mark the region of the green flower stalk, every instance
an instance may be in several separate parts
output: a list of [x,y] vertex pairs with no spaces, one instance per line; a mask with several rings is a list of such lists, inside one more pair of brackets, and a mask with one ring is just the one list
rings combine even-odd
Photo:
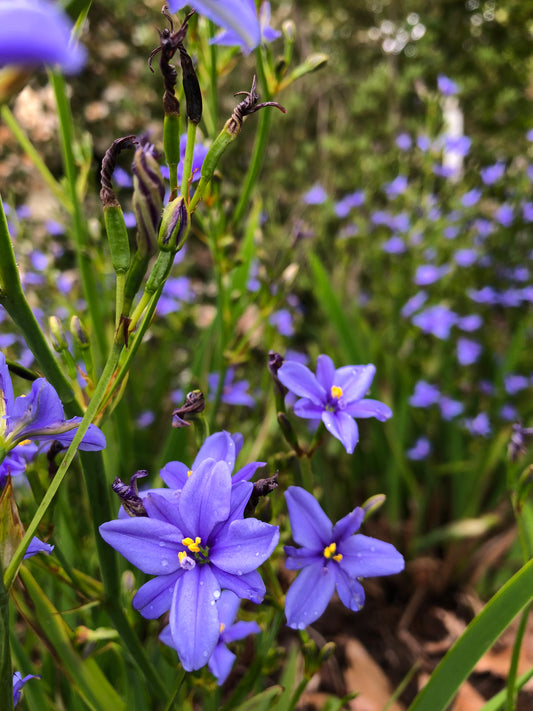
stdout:
[[249,115],[267,106],[274,106],[286,114],[286,109],[277,102],[269,101],[258,104],[259,96],[256,92],[256,78],[254,74],[251,90],[238,92],[234,95],[245,95],[245,99],[236,106],[231,116],[226,122],[222,130],[214,141],[203,162],[199,184],[189,206],[191,213],[196,207],[212,177],[222,155],[229,145],[237,138],[241,131],[244,119]]

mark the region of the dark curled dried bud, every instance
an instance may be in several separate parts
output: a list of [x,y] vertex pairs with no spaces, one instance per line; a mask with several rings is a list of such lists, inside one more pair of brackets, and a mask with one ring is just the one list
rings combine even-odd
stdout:
[[116,493],[120,500],[124,511],[131,517],[148,517],[137,488],[137,479],[147,476],[146,470],[139,470],[132,475],[129,486],[120,480],[120,478],[116,477],[111,487],[115,494]]
[[[194,74],[194,69],[190,60],[182,44],[188,29],[188,21],[194,12],[194,10],[188,14],[179,29],[175,33],[173,22],[169,12],[168,6],[165,4],[160,12],[169,20],[170,27],[163,30],[158,30],[160,38],[160,46],[154,49],[151,53],[149,59],[149,66],[152,71],[152,61],[154,56],[160,52],[160,68],[163,76],[165,89],[163,100],[165,114],[174,114],[179,115],[179,103],[175,95],[175,87],[177,79],[177,73],[174,66],[169,63],[179,48],[180,53],[182,68],[184,72],[184,86],[187,103],[190,103],[185,85],[185,79],[184,60],[182,54],[183,51],[189,60],[192,71]],[[200,116],[201,114],[201,103],[200,105]],[[190,76],[187,81],[190,83]]]
[[247,97],[237,105],[234,110],[232,115],[225,126],[228,132],[234,135],[238,135],[242,127],[243,119],[247,116],[265,107],[272,106],[277,108],[286,114],[286,109],[277,102],[268,101],[270,102],[257,103],[260,97],[256,92],[256,76],[254,75],[251,89],[249,92],[245,91],[236,92],[234,96],[243,95]]
[[203,108],[201,91],[198,79],[191,58],[181,43],[179,47],[182,75],[183,86],[186,102],[187,117],[192,123],[197,124],[200,122]]
[[249,516],[253,513],[259,501],[259,499],[266,496],[278,487],[278,471],[273,476],[259,480],[253,484],[253,489],[249,500],[245,508],[244,515]]
[[112,186],[112,177],[116,164],[119,153],[123,150],[131,147],[137,143],[137,139],[135,135],[130,135],[115,140],[106,152],[102,162],[101,171],[101,186],[100,197],[103,207],[118,206],[119,204]]
[[284,359],[280,354],[273,351],[269,351],[268,358],[268,368],[270,372],[275,384],[282,396],[285,396],[288,390],[280,381],[277,375],[279,368],[284,364]]
[[172,427],[179,428],[190,426],[190,422],[187,420],[192,420],[205,409],[205,401],[203,393],[199,390],[193,390],[187,394],[183,405],[173,411]]

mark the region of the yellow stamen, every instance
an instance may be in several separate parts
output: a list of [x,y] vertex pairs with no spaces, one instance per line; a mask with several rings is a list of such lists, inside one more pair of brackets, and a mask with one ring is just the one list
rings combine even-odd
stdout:
[[342,387],[333,385],[331,388],[331,395],[333,398],[338,400],[343,394]]
[[224,623],[220,623],[220,627],[219,634],[223,634],[221,633],[223,632],[225,628],[225,624]]
[[334,555],[333,558],[334,561],[339,562],[342,560],[343,556],[343,555],[339,553],[339,554]]
[[334,542],[327,546],[325,547],[323,553],[324,557],[328,559],[332,557],[336,550],[336,543]]
[[21,446],[29,444],[32,441],[28,439],[25,439],[17,444],[17,446]]
[[187,557],[187,555],[185,551],[179,551],[178,554],[178,556],[180,563]]
[[188,551],[195,553],[200,551],[199,545],[201,542],[201,537],[196,537],[194,541],[189,537],[182,539],[182,544],[190,550]]
[[189,477],[191,476],[193,472],[192,470],[188,470],[187,475]]

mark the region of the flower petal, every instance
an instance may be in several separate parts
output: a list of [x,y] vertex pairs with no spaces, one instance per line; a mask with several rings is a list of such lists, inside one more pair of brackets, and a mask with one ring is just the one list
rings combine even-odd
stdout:
[[181,568],[177,552],[184,549],[181,543],[183,536],[175,527],[165,522],[143,517],[130,518],[105,522],[99,528],[102,538],[129,561],[143,572],[148,574],[161,575],[169,574]]
[[220,628],[216,600],[220,594],[220,588],[216,579],[208,565],[201,566],[197,565],[180,577],[175,587],[169,619],[173,642],[185,671],[193,671],[206,665],[218,642]]
[[325,390],[319,383],[314,374],[305,365],[292,361],[286,361],[279,369],[277,375],[280,382],[292,392],[301,397],[307,398],[317,405],[325,405],[327,398]]
[[148,619],[155,619],[159,617],[170,609],[175,586],[178,579],[181,575],[186,574],[184,570],[179,570],[169,575],[160,575],[150,580],[140,587],[133,599],[132,606],[144,617]]
[[221,588],[232,591],[241,599],[248,599],[258,605],[264,598],[266,591],[264,583],[259,573],[255,570],[240,576],[228,573],[213,565],[213,572],[217,578]]
[[354,578],[349,577],[341,568],[337,574],[336,590],[343,604],[351,610],[357,612],[363,607],[365,600],[365,594],[364,589],[360,583]]
[[188,474],[190,470],[184,463],[177,461],[170,461],[160,471],[160,475],[162,479],[170,488],[177,489],[182,489],[188,479]]
[[213,465],[211,460],[205,460],[188,480],[182,490],[178,504],[179,510],[186,529],[184,533],[193,538],[200,536],[204,545],[206,543],[215,525],[227,519],[230,511],[231,483],[230,471],[224,462],[217,462]]
[[236,452],[235,443],[227,431],[221,431],[206,438],[197,455],[191,468],[194,472],[205,459],[213,459],[216,461],[225,461],[231,473],[235,464]]
[[261,629],[257,623],[253,621],[249,622],[243,621],[239,621],[228,627],[222,632],[221,637],[225,644],[239,640],[251,634],[257,634],[261,632]]
[[233,484],[242,481],[249,481],[254,475],[257,470],[258,469],[265,466],[267,462],[261,462],[251,462],[242,467],[242,468],[233,475],[232,480]]
[[0,353],[0,433],[3,434],[5,423],[3,418],[13,411],[14,397],[12,383],[5,357],[3,353]]
[[346,366],[337,370],[335,380],[335,384],[340,386],[343,391],[344,401],[348,402],[361,399],[367,392],[375,375],[376,369],[374,365],[371,364],[363,366]]
[[224,571],[238,575],[250,572],[256,569],[271,555],[279,540],[279,527],[251,518],[240,520],[235,520],[218,536],[211,549],[209,556],[212,563]]
[[51,545],[43,542],[39,539],[37,537],[33,537],[24,555],[24,559],[31,557],[36,554],[42,552],[50,555],[54,549],[54,545]]
[[292,546],[285,546],[284,550],[287,557],[285,563],[285,568],[292,570],[298,570],[313,563],[321,562],[324,563],[323,551],[314,550],[307,548],[296,548]]
[[216,604],[217,606],[219,621],[226,628],[232,625],[237,614],[240,604],[240,599],[236,594],[228,590],[223,590],[219,599]]
[[364,520],[365,512],[361,507],[356,507],[356,508],[336,523],[333,529],[333,540],[338,542],[354,534],[359,528]]
[[335,367],[333,361],[329,356],[323,354],[318,356],[317,360],[316,377],[320,385],[324,388],[325,392],[329,394],[334,381],[335,373]]
[[309,419],[320,419],[325,408],[323,404],[318,405],[312,402],[307,398],[300,398],[294,405],[293,409],[295,414],[299,417]]
[[343,411],[331,412],[326,411],[322,413],[322,420],[328,431],[334,436],[341,441],[348,454],[352,454],[358,441],[359,437],[358,428],[356,423],[350,415]]
[[332,542],[332,523],[326,515],[315,498],[303,488],[295,486],[290,486],[285,493],[292,533],[293,540],[300,545],[322,553],[324,547]]
[[209,660],[208,665],[211,672],[217,679],[217,683],[220,687],[225,682],[232,668],[236,658],[236,655],[227,648],[224,643],[220,642],[216,646]]
[[141,496],[144,507],[149,518],[162,521],[174,526],[176,530],[176,534],[185,537],[184,529],[185,525],[181,518],[178,505],[177,506],[181,492],[173,489],[169,490],[161,489],[159,490],[150,490],[145,496]]
[[392,410],[385,404],[379,401],[371,399],[363,399],[346,405],[344,412],[356,418],[367,418],[374,417],[383,422],[392,417]]
[[384,575],[395,574],[404,570],[404,561],[403,557],[392,544],[361,534],[357,534],[338,543],[337,549],[343,556],[340,567],[348,573],[350,577],[370,577]]
[[303,569],[291,585],[286,595],[285,610],[288,626],[295,629],[303,629],[321,616],[326,608],[334,592],[336,579],[333,571],[321,563],[316,563]]

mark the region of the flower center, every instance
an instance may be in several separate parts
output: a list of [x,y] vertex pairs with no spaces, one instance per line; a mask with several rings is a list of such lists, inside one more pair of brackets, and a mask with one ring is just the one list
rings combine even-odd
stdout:
[[187,567],[187,560],[194,564],[190,567],[194,567],[195,563],[204,564],[208,562],[209,547],[207,546],[201,547],[201,538],[197,536],[194,540],[192,538],[188,537],[183,538],[181,542],[187,548],[189,552],[193,554],[192,557],[188,555],[186,551],[179,552],[178,555],[181,567]]
[[220,623],[220,625],[219,634],[223,634],[221,633],[223,632],[225,628],[225,624],[224,623]]
[[331,388],[331,397],[335,400],[337,400],[341,398],[343,394],[342,388],[339,386],[333,385]]
[[333,542],[324,548],[323,554],[326,559],[331,559],[337,562],[341,561],[343,557],[341,553],[335,554],[336,548],[336,544],[337,543]]

